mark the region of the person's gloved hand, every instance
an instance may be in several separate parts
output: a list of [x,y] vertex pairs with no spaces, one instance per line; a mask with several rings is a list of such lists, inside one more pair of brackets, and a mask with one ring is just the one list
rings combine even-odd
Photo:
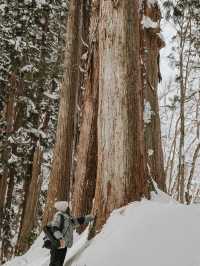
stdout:
[[85,224],[87,224],[93,221],[94,220],[94,216],[90,214],[88,215],[86,215],[85,218]]
[[65,248],[65,240],[64,239],[60,239],[60,248]]

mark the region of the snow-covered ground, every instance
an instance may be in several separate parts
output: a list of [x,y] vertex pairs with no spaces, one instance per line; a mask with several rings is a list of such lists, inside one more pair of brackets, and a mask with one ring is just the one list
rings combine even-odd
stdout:
[[[200,205],[197,204],[188,206],[180,204],[161,192],[157,195],[153,195],[152,200],[148,201],[144,199],[140,202],[134,202],[123,208],[114,211],[101,231],[90,243],[86,243],[87,235],[87,231],[82,234],[69,251],[66,260],[66,262],[86,245],[86,247],[79,255],[71,265],[76,266],[146,266],[200,266],[200,250],[199,246],[200,238]],[[15,258],[10,262],[6,263],[5,266],[48,266],[49,260],[48,250],[42,249],[42,236],[40,236],[28,252],[24,256]],[[70,265],[66,263],[66,266]]]

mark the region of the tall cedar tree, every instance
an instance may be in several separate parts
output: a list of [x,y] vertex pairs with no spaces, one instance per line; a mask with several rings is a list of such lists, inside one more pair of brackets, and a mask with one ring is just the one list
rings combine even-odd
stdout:
[[92,2],[91,13],[87,14],[90,16],[89,41],[88,49],[86,52],[87,57],[86,60],[86,67],[87,73],[83,82],[84,92],[82,112],[82,120],[80,126],[80,133],[77,150],[76,157],[77,164],[75,169],[73,190],[72,199],[73,214],[77,216],[84,215],[91,212],[94,195],[95,191],[96,183],[97,161],[97,125],[98,103],[99,75],[98,34],[99,12],[99,5],[97,0]]
[[76,104],[77,89],[78,89],[80,77],[79,72],[81,49],[82,20],[83,8],[83,1],[79,0],[71,0],[69,8],[69,14],[67,22],[65,55],[64,72],[64,78],[61,89],[60,100],[60,105],[56,137],[56,141],[54,149],[53,161],[52,166],[48,190],[47,202],[44,215],[43,222],[45,224],[51,219],[54,211],[53,207],[55,200],[69,200],[70,185],[70,181],[72,166],[72,158],[74,142],[74,127]]

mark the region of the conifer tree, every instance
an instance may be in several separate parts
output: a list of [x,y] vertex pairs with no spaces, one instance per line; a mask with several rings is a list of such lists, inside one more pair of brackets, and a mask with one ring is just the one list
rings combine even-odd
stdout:
[[[31,187],[33,174],[35,171],[33,163],[37,147],[42,147],[44,157],[38,157],[38,164],[42,164],[42,168],[43,172],[39,171],[38,174],[46,173],[48,169],[46,165],[50,163],[51,158],[46,156],[51,150],[54,139],[54,133],[57,117],[59,82],[62,72],[62,65],[64,36],[67,10],[66,1],[62,0],[54,1],[43,1],[27,0],[13,1],[1,0],[0,4],[1,20],[0,31],[1,45],[0,66],[1,70],[0,84],[1,88],[0,109],[1,115],[0,119],[1,127],[0,152],[1,161],[0,170],[1,179],[0,184],[0,197],[1,201],[0,216],[2,246],[1,253],[1,260],[3,261],[11,256],[15,251],[15,244],[12,240],[14,231],[20,233],[23,227],[25,216],[26,205],[32,195]],[[28,246],[32,240],[32,236],[39,224],[34,219],[33,223],[27,235]],[[44,200],[41,196],[39,202]],[[34,209],[32,211],[36,213]]]

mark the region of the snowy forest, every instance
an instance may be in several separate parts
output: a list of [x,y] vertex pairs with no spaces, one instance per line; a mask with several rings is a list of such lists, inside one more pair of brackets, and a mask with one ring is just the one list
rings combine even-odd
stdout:
[[[77,240],[67,255],[65,266],[147,266],[200,266],[199,242],[200,230],[200,52],[200,0],[194,0],[0,0],[0,41],[1,45],[0,62],[0,265],[13,266],[48,266],[49,251],[42,248],[43,227],[52,220],[55,210],[54,205],[56,201],[68,201],[73,217],[79,217],[91,214],[95,217],[95,222],[88,227],[84,226],[74,233]],[[149,246],[158,250],[157,255],[150,256]],[[171,260],[166,260],[164,251],[171,255]],[[153,242],[154,237],[158,239],[159,245]],[[123,261],[119,256],[122,251]]]

